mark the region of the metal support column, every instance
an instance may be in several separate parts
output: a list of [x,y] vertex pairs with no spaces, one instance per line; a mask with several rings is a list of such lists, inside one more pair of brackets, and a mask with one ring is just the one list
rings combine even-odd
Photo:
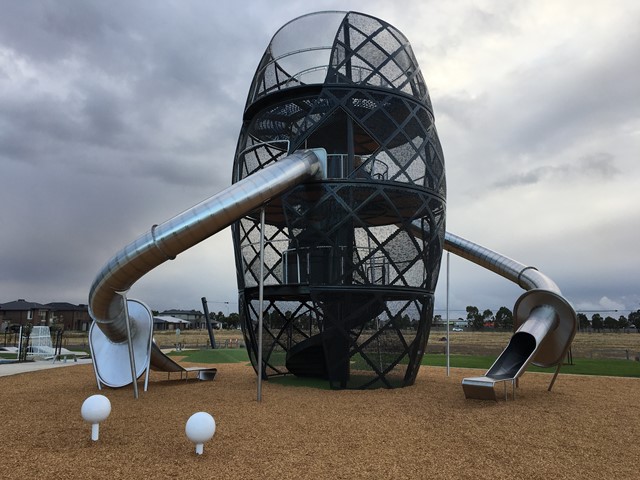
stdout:
[[451,252],[447,251],[446,272],[446,326],[447,324],[446,333],[446,372],[447,376],[450,376],[450,339],[449,334],[450,330],[449,319],[449,289],[450,267],[450,253]]
[[210,341],[211,348],[216,350],[216,344],[214,335],[210,320],[209,315],[208,305],[206,297],[201,297],[201,301],[203,306],[205,317],[206,324]]
[[257,360],[258,368],[257,397],[257,401],[261,403],[262,395],[263,357],[262,359],[263,327],[264,293],[264,246],[265,212],[265,208],[262,206],[260,213],[260,221],[261,225],[260,230],[260,267],[259,290],[259,307],[258,330],[258,356]]
[[123,303],[124,307],[123,310],[125,318],[126,331],[127,335],[127,341],[131,371],[134,394],[134,398],[138,399],[138,389],[136,371],[134,351],[133,347],[131,327],[126,296],[125,294],[120,293],[123,299]]

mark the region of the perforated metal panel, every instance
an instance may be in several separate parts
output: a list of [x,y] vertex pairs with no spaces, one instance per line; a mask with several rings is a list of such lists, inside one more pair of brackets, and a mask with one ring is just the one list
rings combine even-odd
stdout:
[[[327,152],[327,178],[295,187],[266,205],[265,250],[265,303],[262,352],[265,377],[289,373],[326,378],[334,388],[402,387],[413,383],[428,339],[433,310],[433,299],[444,241],[446,189],[444,159],[435,127],[429,95],[409,42],[397,29],[379,19],[358,13],[325,12],[301,17],[285,25],[273,38],[259,65],[249,92],[233,170],[234,183],[297,149],[323,147]],[[237,222],[233,229],[242,324],[252,364],[257,367],[259,255],[260,223],[257,211]],[[422,235],[414,235],[414,224],[422,225]]]

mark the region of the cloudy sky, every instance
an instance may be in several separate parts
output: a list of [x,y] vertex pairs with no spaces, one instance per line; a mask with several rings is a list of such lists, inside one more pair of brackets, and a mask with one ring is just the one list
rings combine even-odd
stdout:
[[[553,278],[578,311],[640,309],[640,3],[634,0],[611,0],[425,1],[390,2],[386,0],[300,2],[288,1],[19,1],[1,0],[0,33],[0,304],[20,298],[43,303],[54,301],[86,303],[90,285],[104,263],[137,236],[230,185],[233,156],[248,88],[258,62],[272,35],[281,25],[302,14],[320,10],[357,10],[377,16],[399,28],[410,39],[430,90],[447,165],[448,187],[448,230],[541,270]],[[167,308],[200,309],[200,297],[207,296],[214,310],[236,310],[237,291],[230,233],[225,231],[155,269],[134,285],[130,294],[160,311]],[[521,289],[451,254],[450,309],[512,307]],[[436,308],[445,308],[445,268],[437,292]]]

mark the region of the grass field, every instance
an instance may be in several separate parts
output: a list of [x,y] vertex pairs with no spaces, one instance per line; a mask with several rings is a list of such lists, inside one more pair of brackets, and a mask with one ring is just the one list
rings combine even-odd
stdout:
[[[572,346],[574,357],[589,358],[613,358],[626,359],[628,354],[631,360],[640,355],[640,334],[619,332],[615,333],[592,333],[578,332],[575,337]],[[450,332],[451,353],[465,354],[498,355],[508,343],[512,333],[487,330],[478,332]],[[191,348],[201,348],[209,345],[209,338],[206,330],[182,330],[179,340],[182,344]],[[88,351],[87,334],[79,332],[66,332],[63,341],[63,347]],[[238,330],[215,330],[215,342],[220,346],[237,342],[243,342],[242,332]],[[446,332],[433,328],[431,332],[428,344],[428,353],[442,353],[446,344],[443,340]],[[157,331],[153,333],[157,344],[162,348],[169,348],[175,346],[177,337],[174,331]]]
[[[573,364],[564,364],[560,372],[567,374],[631,377],[640,378],[640,362],[629,360],[573,358]],[[249,358],[245,349],[220,349],[216,350],[189,350],[170,353],[171,356],[178,357],[182,360],[195,363],[216,364],[244,362],[248,362]],[[450,355],[450,366],[456,368],[473,368],[485,370],[489,368],[496,359],[492,356],[470,355]],[[422,365],[442,367],[446,366],[446,356],[441,354],[426,354],[422,360]],[[538,372],[552,372],[556,369],[547,369],[531,366],[527,371]]]
[[[561,369],[561,373],[567,374],[588,375],[596,375],[630,377],[640,378],[640,362],[628,360],[612,359],[600,359],[574,358],[572,364],[565,364]],[[450,358],[450,366],[458,368],[476,368],[485,370],[490,368],[496,357],[488,356],[460,355],[452,355]],[[423,359],[422,365],[441,366],[446,366],[446,356],[439,354],[428,354]],[[554,372],[556,368],[546,369],[534,366],[530,366],[526,371],[539,372]]]
[[[590,333],[578,332],[572,345],[573,365],[564,365],[561,372],[589,375],[601,375],[635,377],[640,377],[640,361],[635,361],[640,355],[640,333]],[[176,355],[189,356],[189,361],[200,363],[223,363],[248,362],[247,352],[243,347],[243,338],[240,330],[229,330],[215,331],[215,341],[219,347],[227,346],[236,348],[220,348],[215,351],[205,350],[209,344],[209,338],[206,330],[183,330],[178,338],[174,331],[154,332],[154,338],[161,348],[174,348],[177,339],[191,351],[176,352]],[[508,343],[511,336],[510,332],[481,331],[483,332],[450,332],[451,367],[488,369],[496,358]],[[446,344],[445,332],[432,329],[423,363],[434,366],[445,366],[446,362],[445,350]],[[65,334],[63,346],[71,350],[89,351],[86,334],[72,332]],[[0,358],[15,359],[15,354],[0,353]],[[529,371],[552,371],[532,367]]]

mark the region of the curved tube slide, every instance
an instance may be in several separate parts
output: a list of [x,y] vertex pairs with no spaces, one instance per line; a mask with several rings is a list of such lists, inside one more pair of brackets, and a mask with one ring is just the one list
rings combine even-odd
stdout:
[[[208,199],[162,224],[153,226],[151,230],[122,249],[102,268],[94,281],[89,293],[89,312],[94,321],[92,328],[91,343],[97,380],[113,387],[123,386],[133,382],[134,372],[137,379],[144,369],[138,364],[143,363],[161,371],[186,371],[154,346],[150,336],[153,328],[140,328],[148,319],[140,321],[136,320],[137,313],[127,311],[134,301],[127,300],[126,293],[136,281],[156,267],[222,230],[291,188],[310,179],[321,177],[326,169],[326,152],[322,149],[298,151],[234,184]],[[105,376],[109,377],[107,382],[103,381]],[[128,359],[122,359],[128,352]],[[145,339],[137,339],[141,334]],[[139,351],[146,348],[146,353]]]
[[557,285],[548,277],[533,267],[527,266],[462,238],[447,232],[445,236],[445,249],[506,278],[527,290],[516,302],[514,309],[514,327],[516,331],[508,345],[484,376],[463,379],[462,384],[466,398],[489,399],[496,399],[494,385],[499,382],[511,382],[514,394],[516,380],[522,375],[530,363],[543,367],[558,366],[548,389],[551,389],[576,332],[577,320],[575,311],[563,297]]

